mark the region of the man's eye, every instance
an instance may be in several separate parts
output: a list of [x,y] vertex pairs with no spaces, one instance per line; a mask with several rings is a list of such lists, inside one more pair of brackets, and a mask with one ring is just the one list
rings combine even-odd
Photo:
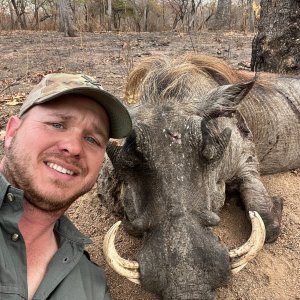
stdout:
[[85,139],[89,142],[87,143],[94,144],[98,144],[98,143],[95,138],[91,137],[86,137]]
[[51,123],[51,125],[53,128],[57,128],[58,129],[63,128],[63,125],[59,123]]

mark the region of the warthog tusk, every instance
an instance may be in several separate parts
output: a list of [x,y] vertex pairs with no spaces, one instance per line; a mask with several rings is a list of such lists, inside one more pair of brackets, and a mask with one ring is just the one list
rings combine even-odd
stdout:
[[111,227],[105,236],[103,244],[103,248],[104,256],[106,260],[109,265],[114,271],[120,275],[125,277],[129,280],[137,284],[140,284],[140,279],[139,266],[138,262],[124,259],[117,252],[115,248],[115,237],[118,229],[122,221],[118,221]]
[[[255,211],[249,211],[249,215],[251,220],[252,226],[252,231],[250,237],[247,242],[240,247],[229,251],[229,255],[232,261],[231,266],[232,273],[235,274],[239,272],[249,261],[255,257],[262,248],[264,244],[265,238],[266,233],[264,224],[259,214]],[[114,245],[115,241],[115,237],[118,229],[122,221],[118,221],[111,227],[105,236],[103,246],[104,257],[109,265],[114,271],[120,275],[125,277],[129,280],[137,284],[140,284],[140,279],[139,266],[138,262],[124,259],[117,252]]]
[[266,234],[265,227],[263,221],[260,216],[256,211],[249,211],[249,215],[251,220],[252,226],[252,231],[250,237],[247,242],[240,247],[229,251],[229,255],[231,259],[231,269],[233,274],[238,273],[249,261],[255,257],[262,248],[264,244]]

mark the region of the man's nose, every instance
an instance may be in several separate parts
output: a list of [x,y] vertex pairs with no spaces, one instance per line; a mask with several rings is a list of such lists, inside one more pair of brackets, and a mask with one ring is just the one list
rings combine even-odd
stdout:
[[73,133],[69,133],[68,135],[61,140],[60,139],[59,146],[59,150],[72,156],[79,157],[83,156],[82,155],[83,147],[83,140],[81,136],[77,134]]

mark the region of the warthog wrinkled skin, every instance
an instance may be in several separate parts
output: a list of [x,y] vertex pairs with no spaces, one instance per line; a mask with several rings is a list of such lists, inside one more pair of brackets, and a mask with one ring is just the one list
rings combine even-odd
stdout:
[[260,173],[268,174],[300,167],[300,115],[299,111],[300,79],[274,75],[261,75],[261,81],[253,82],[253,75],[238,73],[229,68],[226,64],[211,57],[192,55],[171,62],[163,58],[149,60],[134,71],[128,81],[127,95],[138,98],[139,102],[132,110],[133,130],[122,146],[109,145],[107,151],[109,157],[99,177],[99,195],[103,203],[119,212],[123,212],[125,229],[131,234],[143,237],[143,248],[137,258],[140,268],[142,287],[158,294],[164,299],[188,300],[215,299],[215,290],[228,282],[231,273],[228,250],[213,234],[211,228],[219,223],[218,213],[225,202],[225,185],[237,185],[247,211],[254,210],[260,214],[266,226],[266,242],[272,242],[278,237],[280,230],[282,199],[278,197],[270,197],[260,179]]

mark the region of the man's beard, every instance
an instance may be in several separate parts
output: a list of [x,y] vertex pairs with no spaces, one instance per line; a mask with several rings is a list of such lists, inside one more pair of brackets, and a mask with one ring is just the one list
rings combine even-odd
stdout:
[[[12,185],[24,191],[24,196],[28,202],[38,209],[49,212],[65,211],[76,199],[89,191],[93,186],[95,182],[88,182],[79,190],[73,195],[67,198],[63,195],[59,196],[54,190],[63,190],[67,188],[65,183],[58,180],[53,181],[53,191],[42,192],[35,184],[35,179],[34,174],[30,174],[30,168],[34,173],[34,171],[30,166],[31,162],[24,152],[18,143],[16,137],[14,137],[9,148],[5,150],[5,157],[3,163],[3,174]],[[58,154],[48,154],[52,157],[62,157]]]

